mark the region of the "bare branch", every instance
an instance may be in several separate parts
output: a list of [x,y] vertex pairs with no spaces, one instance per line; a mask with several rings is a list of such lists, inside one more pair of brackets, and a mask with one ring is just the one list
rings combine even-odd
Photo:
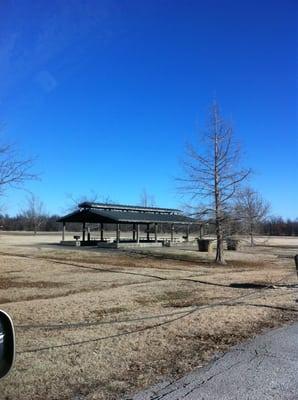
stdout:
[[38,179],[38,175],[32,171],[34,160],[33,158],[24,158],[20,157],[17,151],[16,145],[7,143],[1,143],[0,146],[0,194],[2,194],[10,187],[18,188],[22,188],[24,183],[29,180],[33,180]]

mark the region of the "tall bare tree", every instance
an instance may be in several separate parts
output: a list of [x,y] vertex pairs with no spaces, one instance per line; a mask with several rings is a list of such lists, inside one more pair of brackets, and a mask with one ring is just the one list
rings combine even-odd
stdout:
[[234,140],[232,127],[221,116],[218,104],[214,103],[211,108],[206,131],[202,134],[199,151],[193,146],[189,144],[184,164],[185,177],[180,180],[179,190],[191,196],[192,201],[198,202],[196,215],[200,218],[207,218],[215,221],[217,243],[215,261],[221,264],[225,264],[223,249],[224,231],[224,224],[228,217],[232,201],[236,194],[241,182],[247,178],[250,173],[249,169],[238,168],[241,153],[239,145]]
[[46,214],[44,210],[44,206],[42,202],[38,197],[33,194],[31,194],[27,199],[27,208],[22,211],[22,217],[24,217],[28,222],[28,224],[32,230],[33,230],[35,235],[39,229],[44,220],[46,216]]
[[270,204],[262,198],[262,196],[256,191],[249,187],[244,187],[240,192],[235,204],[235,218],[240,220],[242,223],[243,230],[249,234],[250,238],[250,244],[253,248],[254,244],[254,235],[258,226],[265,220],[268,215],[270,208]]

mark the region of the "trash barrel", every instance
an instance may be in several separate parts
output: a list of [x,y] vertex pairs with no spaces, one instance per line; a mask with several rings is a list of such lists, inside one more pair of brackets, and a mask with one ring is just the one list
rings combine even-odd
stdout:
[[239,249],[240,245],[240,240],[232,238],[228,238],[227,241],[227,250],[236,251]]
[[211,239],[197,239],[198,245],[198,250],[202,252],[211,252],[212,250],[212,246],[213,240]]

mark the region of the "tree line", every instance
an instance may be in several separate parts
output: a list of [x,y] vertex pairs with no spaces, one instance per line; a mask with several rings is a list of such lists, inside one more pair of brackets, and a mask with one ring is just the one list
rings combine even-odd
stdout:
[[[57,221],[60,216],[55,214],[50,215],[45,212],[41,212],[40,214],[29,213],[25,210],[15,216],[11,216],[7,214],[0,214],[0,230],[5,231],[30,231],[34,233],[41,232],[56,232],[61,231],[61,223],[57,222]],[[272,236],[298,236],[298,218],[294,219],[285,219],[281,217],[270,216],[270,217],[258,222],[254,228],[254,234],[258,234]],[[225,227],[225,236],[232,236],[236,234],[249,234],[246,223],[244,225],[241,220],[232,215]],[[216,227],[213,220],[204,222],[204,234],[212,234],[212,235],[216,233]],[[73,223],[69,223],[67,229],[70,231],[77,232],[81,231],[81,224]],[[190,234],[199,235],[198,228],[196,227],[190,227]],[[107,224],[104,230],[113,230],[113,226]],[[122,227],[123,230],[129,230],[132,228],[128,226],[126,227]],[[166,231],[166,225],[164,230]],[[228,216],[226,218],[228,221]]]
[[273,217],[263,222],[260,228],[260,232],[266,235],[281,236],[281,235],[288,236],[298,236],[298,217],[294,220],[288,219],[284,219],[281,217]]

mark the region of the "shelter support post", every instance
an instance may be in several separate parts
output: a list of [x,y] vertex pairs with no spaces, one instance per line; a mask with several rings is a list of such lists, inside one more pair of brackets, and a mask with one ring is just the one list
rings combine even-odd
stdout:
[[136,225],[134,222],[133,227],[133,241],[136,241]]
[[91,239],[90,227],[88,227],[87,230],[87,241],[89,242]]
[[116,242],[119,243],[120,241],[120,224],[116,224]]
[[85,240],[85,236],[86,224],[87,223],[83,222],[82,227],[82,240],[84,243]]
[[174,224],[171,224],[171,242],[175,241],[174,240]]
[[157,229],[158,225],[159,224],[155,223],[155,231],[154,229],[155,237],[155,242],[157,242]]
[[101,223],[100,226],[100,240],[103,241],[104,239],[104,234],[103,223]]
[[200,224],[199,229],[199,236],[201,240],[203,236],[203,226],[204,225]]
[[186,241],[189,242],[189,236],[190,228],[189,223],[186,228]]
[[136,224],[136,238],[138,244],[140,241],[140,229],[139,224]]
[[151,240],[150,239],[150,225],[148,222],[147,227],[147,241]]
[[62,235],[62,241],[65,241],[65,236],[66,228],[66,224],[67,223],[63,222]]

